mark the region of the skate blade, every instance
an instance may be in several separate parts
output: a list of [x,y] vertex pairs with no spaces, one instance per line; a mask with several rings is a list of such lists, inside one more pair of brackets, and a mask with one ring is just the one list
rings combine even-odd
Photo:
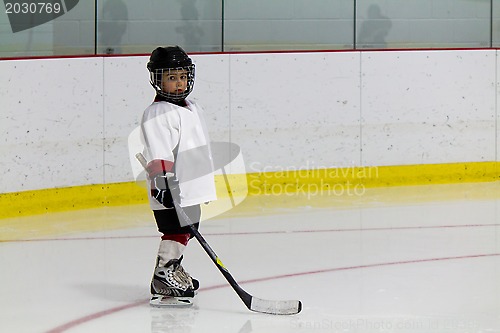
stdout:
[[194,304],[193,303],[191,298],[187,298],[167,296],[159,295],[153,295],[150,301],[150,305],[154,307],[165,308],[183,308],[190,307]]

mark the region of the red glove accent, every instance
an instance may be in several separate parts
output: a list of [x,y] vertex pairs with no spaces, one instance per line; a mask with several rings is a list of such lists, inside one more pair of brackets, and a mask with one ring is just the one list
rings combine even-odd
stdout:
[[148,173],[151,179],[160,174],[163,175],[166,173],[171,171],[173,167],[174,163],[170,161],[156,159],[158,160],[153,160],[149,162],[146,168],[146,170]]

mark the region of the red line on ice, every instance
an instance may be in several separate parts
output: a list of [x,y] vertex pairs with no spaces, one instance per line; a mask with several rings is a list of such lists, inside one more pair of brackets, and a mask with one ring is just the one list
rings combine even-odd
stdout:
[[[480,254],[449,257],[434,258],[420,259],[371,264],[342,267],[303,272],[293,273],[275,276],[241,281],[240,284],[247,284],[273,280],[318,274],[349,270],[399,265],[410,264],[415,264],[429,262],[436,262],[450,260],[470,259],[500,256],[500,253],[493,253],[489,254]],[[46,333],[61,333],[75,327],[103,317],[109,315],[132,308],[148,304],[148,300],[142,300],[121,306],[98,312],[79,318],[64,324],[45,332]],[[229,287],[229,284],[222,284],[200,289],[200,292]]]

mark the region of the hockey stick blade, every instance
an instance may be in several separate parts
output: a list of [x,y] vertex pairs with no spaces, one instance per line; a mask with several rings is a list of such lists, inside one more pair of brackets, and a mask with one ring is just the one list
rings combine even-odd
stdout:
[[[219,270],[249,310],[256,312],[277,315],[293,315],[299,313],[302,309],[302,305],[301,301],[295,300],[278,301],[261,299],[253,296],[248,293],[239,285],[201,234],[194,226],[194,224],[177,201],[174,198],[173,202],[177,211],[188,224],[194,236]],[[148,162],[141,153],[137,153],[135,156],[145,170]]]
[[[192,226],[191,229],[195,237],[219,270],[249,310],[256,312],[277,315],[293,315],[299,313],[302,308],[302,302],[295,300],[278,301],[261,299],[253,296],[247,292],[238,284],[207,242],[197,229]],[[184,219],[190,219],[183,211],[181,207],[177,207],[178,204],[174,200],[174,204],[180,212]]]
[[249,309],[255,312],[265,313],[269,314],[278,315],[291,315],[298,314],[302,309],[302,305],[301,301],[296,300],[282,301],[265,300],[252,296],[250,308]]

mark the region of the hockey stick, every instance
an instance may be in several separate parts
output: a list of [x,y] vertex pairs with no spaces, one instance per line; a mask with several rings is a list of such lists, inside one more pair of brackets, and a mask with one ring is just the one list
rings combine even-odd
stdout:
[[[261,299],[253,296],[248,293],[239,285],[201,234],[194,226],[191,220],[184,211],[175,198],[172,200],[177,211],[188,224],[194,236],[228,282],[249,310],[257,312],[278,315],[291,315],[299,313],[302,309],[302,305],[301,301],[295,300],[278,301]],[[142,166],[146,169],[147,161],[141,153],[137,153],[135,156]]]

